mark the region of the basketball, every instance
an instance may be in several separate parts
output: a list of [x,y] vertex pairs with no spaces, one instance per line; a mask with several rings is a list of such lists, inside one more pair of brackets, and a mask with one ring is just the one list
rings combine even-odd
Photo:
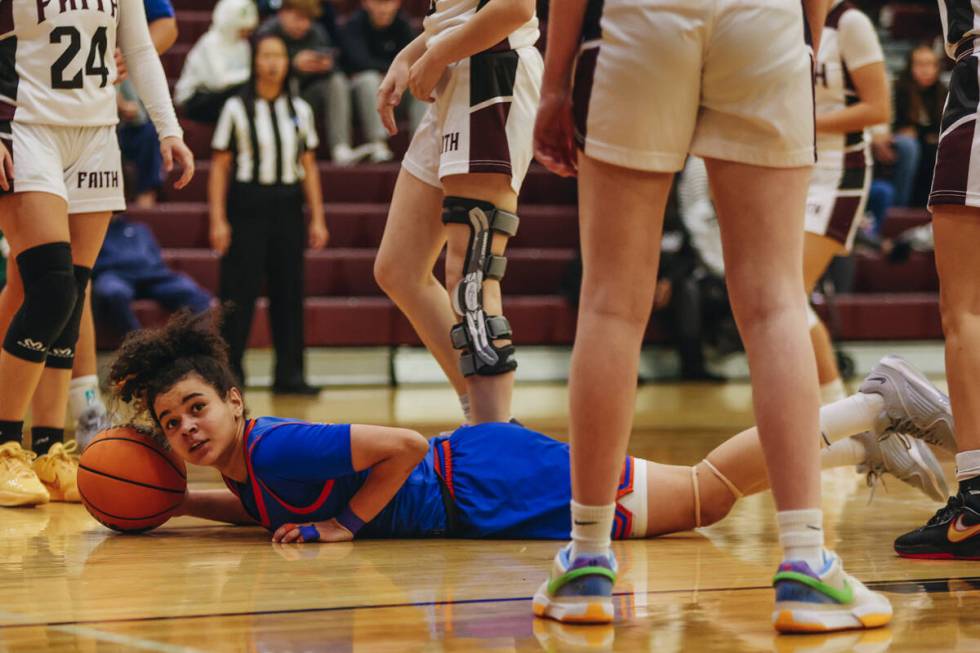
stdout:
[[102,524],[116,531],[127,533],[145,532],[161,525],[169,519],[184,499],[187,485],[185,463],[172,452],[166,451],[150,437],[130,427],[115,427],[102,432],[93,439],[81,456],[78,474],[78,487],[83,503],[91,515]]

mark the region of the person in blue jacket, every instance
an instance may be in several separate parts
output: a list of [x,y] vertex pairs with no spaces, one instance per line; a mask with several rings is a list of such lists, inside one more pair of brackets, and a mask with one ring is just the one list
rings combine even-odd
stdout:
[[195,313],[207,311],[213,296],[186,275],[172,270],[164,262],[159,244],[147,225],[129,220],[124,215],[116,215],[110,223],[103,245],[93,269],[92,298],[94,314],[101,322],[111,324],[118,332],[125,334],[142,327],[132,308],[132,301],[139,299],[153,299],[172,311],[188,308]]
[[[487,423],[459,428],[429,440],[411,429],[358,424],[325,424],[278,417],[249,417],[212,312],[195,316],[185,311],[174,316],[164,327],[130,333],[110,367],[109,381],[116,398],[135,409],[135,424],[149,431],[187,462],[219,470],[228,489],[189,491],[178,513],[232,523],[259,524],[270,531],[274,542],[335,542],[363,538],[461,537],[466,538],[565,539],[571,530],[569,445],[514,423]],[[708,525],[722,519],[741,495],[767,487],[766,469],[757,435],[752,428],[722,444],[695,466],[664,465],[629,456],[624,460],[617,497],[617,512],[611,533],[614,538],[647,537]]]

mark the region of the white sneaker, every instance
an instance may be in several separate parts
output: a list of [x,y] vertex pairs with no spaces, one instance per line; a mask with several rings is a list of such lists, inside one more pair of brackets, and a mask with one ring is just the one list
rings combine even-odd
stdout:
[[390,161],[394,158],[394,155],[388,146],[385,142],[376,142],[371,144],[371,152],[369,156],[370,163],[382,163]]
[[824,551],[824,568],[817,574],[803,561],[784,561],[780,566],[773,580],[776,595],[772,621],[776,630],[782,632],[810,632],[815,633],[857,629],[877,628],[888,624],[892,617],[892,606],[884,595],[870,590],[858,580],[845,572],[839,557],[835,553]]
[[867,484],[873,491],[883,473],[889,473],[920,491],[934,501],[945,502],[949,494],[944,472],[935,455],[925,442],[896,433],[887,432],[880,439],[870,432],[865,432],[852,437],[863,445],[867,453],[867,459],[857,467],[857,472],[867,474]]

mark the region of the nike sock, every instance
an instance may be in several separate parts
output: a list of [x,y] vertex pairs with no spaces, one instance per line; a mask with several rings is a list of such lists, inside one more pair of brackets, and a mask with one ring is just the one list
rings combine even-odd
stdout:
[[571,504],[572,524],[572,547],[570,555],[571,561],[581,555],[608,555],[611,544],[611,536],[612,526],[615,515],[615,503],[599,506],[591,506],[580,504],[572,500]]
[[846,398],[846,391],[842,379],[839,377],[831,381],[820,386],[820,395],[821,405],[827,405]]
[[95,407],[99,414],[105,414],[106,410],[99,393],[99,384],[97,375],[87,375],[72,379],[69,386],[69,410],[72,421],[76,421],[87,411]]
[[800,560],[806,562],[815,573],[819,573],[823,566],[823,549],[824,539],[822,525],[823,517],[821,509],[802,509],[796,510],[778,511],[776,516],[779,530],[779,540],[782,547],[784,560]]
[[972,479],[980,476],[980,449],[976,449],[957,453],[955,457],[956,465],[956,477],[958,481],[963,481]]
[[59,428],[32,426],[31,431],[31,436],[32,440],[31,447],[34,452],[39,456],[43,455],[47,453],[52,444],[64,441],[64,428]]
[[23,421],[0,421],[0,444],[4,444],[8,442],[16,442],[22,444],[23,436]]
[[863,443],[852,436],[837,441],[821,450],[821,469],[828,469],[846,466],[854,466],[865,462],[868,454]]
[[472,420],[470,404],[470,400],[468,394],[464,393],[465,394],[457,395],[461,406],[465,421],[469,424],[471,424]]
[[822,433],[829,444],[848,436],[872,429],[876,418],[884,407],[884,402],[880,395],[857,393],[844,399],[822,407],[820,411],[820,421]]

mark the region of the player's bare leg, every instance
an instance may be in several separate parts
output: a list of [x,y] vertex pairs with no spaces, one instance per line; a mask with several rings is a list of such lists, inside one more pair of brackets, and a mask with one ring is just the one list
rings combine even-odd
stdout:
[[[826,403],[843,398],[844,394],[832,342],[826,327],[818,317],[810,328],[810,336],[816,360],[819,386],[821,390],[821,403]],[[843,247],[836,240],[807,232],[804,236],[804,254],[803,258],[804,274],[804,282],[808,297],[831,263],[834,257],[843,253]]]
[[[511,418],[511,403],[515,373],[511,371],[500,374],[489,375],[475,374],[465,377],[467,392],[474,422],[504,422]],[[466,198],[491,203],[495,208],[517,214],[517,193],[512,189],[510,175],[476,173],[448,176],[442,180],[446,196]],[[463,277],[464,264],[471,243],[471,227],[459,224],[447,224],[446,288],[457,288]],[[499,280],[490,278],[482,281],[482,304],[484,313],[488,316],[504,316]],[[491,231],[491,251],[494,256],[503,256],[509,238],[503,233]],[[508,338],[492,339],[493,345],[499,348],[512,344]]]
[[375,279],[388,296],[394,301],[410,321],[417,334],[435,358],[458,395],[466,394],[466,384],[458,366],[458,354],[452,347],[447,337],[455,321],[446,289],[434,274],[434,267],[446,241],[445,228],[441,219],[443,195],[442,189],[426,184],[403,169],[399,173],[388,214],[385,230],[374,267]]

